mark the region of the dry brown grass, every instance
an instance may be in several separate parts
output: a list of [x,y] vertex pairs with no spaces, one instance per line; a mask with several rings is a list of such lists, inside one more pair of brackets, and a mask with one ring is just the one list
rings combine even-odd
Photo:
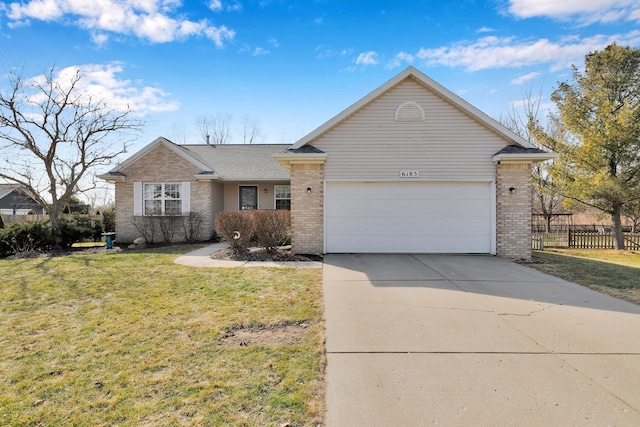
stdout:
[[[172,260],[190,247],[144,251],[14,260],[0,260],[0,313],[0,425],[16,426],[105,425],[317,425],[323,418],[323,337],[320,272],[316,270],[292,269],[198,269],[175,265]],[[261,345],[225,346],[220,344],[225,331],[233,327],[302,323],[307,325],[301,340],[295,344],[265,343]]]

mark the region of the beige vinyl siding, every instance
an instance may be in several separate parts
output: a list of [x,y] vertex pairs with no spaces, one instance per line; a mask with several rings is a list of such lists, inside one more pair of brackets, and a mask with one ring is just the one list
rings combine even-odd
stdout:
[[224,183],[224,210],[227,211],[234,210],[238,210],[238,188],[237,184],[228,183]]
[[[315,140],[310,143],[328,154],[325,169],[325,180],[381,180],[385,181],[402,180],[399,176],[399,170],[418,170],[420,175],[417,180],[450,180],[455,181],[494,180],[496,168],[490,158],[507,144],[505,140],[414,80],[408,78]],[[416,102],[425,110],[425,122],[398,122],[394,121],[396,108],[406,101]]]
[[211,209],[214,215],[224,210],[224,185],[220,182],[212,182],[212,200]]
[[[224,183],[224,210],[239,210],[238,192],[239,194],[238,186],[258,186],[258,209],[272,210],[275,209],[275,205],[274,190],[275,184],[271,183],[265,183],[245,182],[239,183]],[[267,189],[267,193],[263,193],[265,188]],[[276,184],[279,185],[289,185],[287,184]]]

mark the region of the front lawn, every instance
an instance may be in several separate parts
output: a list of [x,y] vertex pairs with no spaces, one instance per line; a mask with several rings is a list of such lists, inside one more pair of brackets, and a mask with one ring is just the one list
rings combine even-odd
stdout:
[[[101,425],[315,425],[323,421],[323,337],[320,271],[301,269],[198,269],[174,264],[173,259],[193,246],[151,250],[0,261],[0,425],[24,426]],[[256,341],[226,342],[235,330],[266,336]],[[272,339],[265,332],[289,331],[292,327],[299,331],[298,340]]]
[[615,297],[622,298],[640,305],[640,252],[632,251],[625,251],[586,249],[581,250],[571,249],[552,249],[543,251],[534,251],[533,256],[547,261],[547,264],[531,264],[530,266],[549,274],[562,278],[566,280],[584,285]]

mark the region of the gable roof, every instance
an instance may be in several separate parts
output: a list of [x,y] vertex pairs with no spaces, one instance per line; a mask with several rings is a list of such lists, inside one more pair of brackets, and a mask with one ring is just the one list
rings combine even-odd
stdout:
[[15,190],[21,187],[17,184],[0,184],[0,199],[1,199],[5,197]]
[[427,88],[436,93],[446,101],[453,105],[466,114],[505,139],[508,144],[514,144],[526,148],[535,148],[534,146],[487,115],[415,68],[410,66],[387,82],[320,126],[316,129],[299,140],[291,146],[291,149],[298,149],[308,144],[364,107],[406,79],[412,79]]
[[139,160],[151,151],[160,145],[164,146],[173,152],[198,168],[204,171],[210,170],[210,167],[180,146],[163,137],[158,137],[152,142],[121,163],[104,175],[105,176],[112,175],[116,176],[119,175],[124,176],[121,171]]
[[212,144],[178,145],[163,137],[159,137],[105,174],[99,175],[99,178],[111,181],[125,181],[126,176],[123,172],[127,167],[138,161],[143,161],[145,155],[160,145],[164,146],[200,170],[196,177],[200,179],[219,179],[231,181],[237,181],[250,180],[254,181],[267,180],[289,180],[290,176],[287,171],[283,169],[273,157],[273,154],[284,152],[288,146],[283,144],[226,144],[216,145]]

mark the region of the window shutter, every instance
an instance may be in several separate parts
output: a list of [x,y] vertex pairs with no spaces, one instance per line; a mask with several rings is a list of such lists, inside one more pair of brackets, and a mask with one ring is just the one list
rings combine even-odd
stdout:
[[191,211],[190,200],[190,182],[183,182],[182,185],[182,213],[183,215],[188,213]]
[[134,194],[133,207],[133,211],[134,216],[143,216],[143,197],[142,182],[134,182],[133,185]]

